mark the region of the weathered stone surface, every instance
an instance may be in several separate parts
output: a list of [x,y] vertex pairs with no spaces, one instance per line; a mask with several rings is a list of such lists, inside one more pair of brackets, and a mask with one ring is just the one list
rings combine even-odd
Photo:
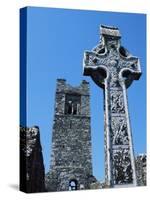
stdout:
[[102,184],[99,182],[97,181],[90,184],[90,189],[102,189]]
[[136,158],[135,160],[136,166],[137,182],[137,185],[140,186],[146,186],[147,178],[147,158],[146,154],[139,154]]
[[37,192],[44,192],[45,190],[45,182],[44,178],[45,176],[43,160],[42,149],[40,141],[40,136],[39,129],[37,126],[33,126],[35,127],[29,128],[20,127],[20,190],[24,192],[30,193]]
[[132,137],[129,116],[127,98],[127,94],[126,90],[131,84],[133,80],[137,80],[140,78],[141,72],[139,60],[138,58],[131,55],[125,48],[121,46],[121,35],[118,28],[114,27],[110,27],[102,25],[100,28],[101,34],[101,39],[99,44],[94,48],[90,51],[86,51],[84,54],[84,75],[90,76],[96,84],[100,87],[104,89],[104,115],[105,123],[104,127],[105,131],[105,170],[106,184],[107,186],[116,187],[131,185],[134,186],[137,184],[136,179],[136,174],[134,157],[134,153],[132,141]]
[[90,116],[90,108],[89,83],[83,80],[79,87],[73,87],[66,83],[65,79],[58,79],[57,82],[54,120],[52,138],[52,148],[51,159],[50,170],[47,174],[45,179],[47,191],[65,191],[73,189],[78,189],[76,190],[85,189],[90,189],[90,184],[96,181],[92,174],[92,167],[91,144],[91,139]]

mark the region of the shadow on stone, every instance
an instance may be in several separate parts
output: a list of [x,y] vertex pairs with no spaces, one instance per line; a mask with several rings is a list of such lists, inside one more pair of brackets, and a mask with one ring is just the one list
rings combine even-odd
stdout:
[[9,184],[9,187],[15,190],[19,191],[19,185],[17,184]]

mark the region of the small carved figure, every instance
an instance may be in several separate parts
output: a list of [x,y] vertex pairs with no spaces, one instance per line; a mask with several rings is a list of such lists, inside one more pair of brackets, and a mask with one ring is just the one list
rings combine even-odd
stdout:
[[111,95],[111,111],[114,113],[119,113],[117,112],[121,113],[124,113],[125,112],[124,108],[123,95],[121,92],[112,92]]
[[129,149],[120,149],[116,151],[115,150],[113,157],[113,162],[115,167],[114,174],[114,180],[116,184],[125,184],[123,183],[127,184],[131,183],[133,179],[132,176],[132,172],[131,163],[129,155]]
[[117,118],[113,118],[112,121],[112,126],[111,124],[112,130],[112,132],[113,144],[116,145],[128,144],[129,140],[128,141],[127,126],[125,122],[125,119],[123,118],[120,119],[119,117],[119,120],[117,116]]

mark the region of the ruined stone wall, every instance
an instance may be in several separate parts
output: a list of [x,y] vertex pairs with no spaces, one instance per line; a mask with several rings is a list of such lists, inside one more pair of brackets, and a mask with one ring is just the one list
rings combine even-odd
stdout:
[[87,81],[82,81],[79,87],[73,87],[66,83],[65,79],[58,79],[57,82],[55,106],[55,112],[53,128],[52,137],[52,147],[51,160],[50,171],[46,177],[46,185],[48,191],[60,191],[69,190],[69,184],[71,180],[75,181],[77,186],[76,189],[90,189],[90,182],[96,181],[92,174],[92,169],[91,146],[91,139],[90,116],[90,106],[89,85]]
[[27,193],[40,192],[44,192],[45,190],[45,181],[44,176],[45,178],[45,173],[43,161],[42,149],[40,141],[40,136],[39,129],[37,126],[33,126],[35,127],[29,128],[20,127],[20,190]]
[[137,180],[137,184],[138,186],[142,186],[146,185],[147,168],[146,165],[147,167],[147,158],[145,154],[141,154],[137,156],[135,160],[136,168]]

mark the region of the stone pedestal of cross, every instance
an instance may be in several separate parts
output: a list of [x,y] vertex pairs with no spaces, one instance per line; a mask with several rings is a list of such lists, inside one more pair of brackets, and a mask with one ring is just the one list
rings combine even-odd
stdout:
[[135,167],[133,146],[128,107],[126,90],[131,84],[133,80],[137,80],[140,78],[141,72],[139,60],[137,57],[133,57],[125,48],[121,46],[121,36],[118,28],[105,26],[102,25],[100,28],[101,36],[101,40],[99,44],[91,51],[85,51],[84,56],[84,75],[90,76],[96,84],[104,90],[104,114],[105,124],[104,128],[105,134],[105,177],[106,185],[111,187],[132,186],[136,186],[136,174]]

